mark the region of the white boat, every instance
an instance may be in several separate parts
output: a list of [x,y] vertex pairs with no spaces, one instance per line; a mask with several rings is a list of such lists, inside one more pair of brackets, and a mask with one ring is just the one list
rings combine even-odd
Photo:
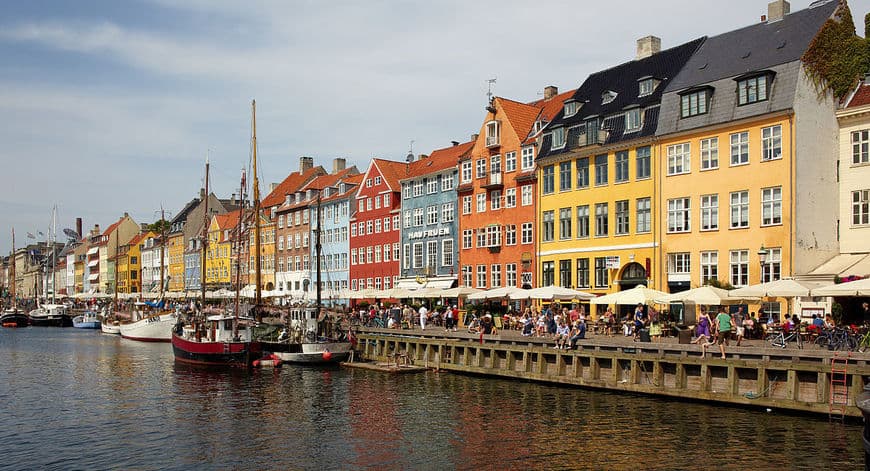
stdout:
[[102,333],[117,335],[120,335],[120,324],[117,320],[111,319],[105,319],[105,317],[100,326]]
[[96,329],[101,328],[101,323],[99,317],[95,312],[88,310],[84,314],[74,317],[72,321],[75,328],[90,329]]
[[46,326],[67,327],[72,326],[72,320],[67,311],[67,306],[63,304],[44,304],[36,309],[32,310],[29,314],[31,325],[36,326]]
[[[172,331],[177,322],[178,317],[176,312],[140,310],[136,309],[131,316],[132,321],[119,323],[119,332],[122,337],[126,339],[149,342],[170,342],[172,337]],[[136,307],[146,306],[144,303],[136,303]]]

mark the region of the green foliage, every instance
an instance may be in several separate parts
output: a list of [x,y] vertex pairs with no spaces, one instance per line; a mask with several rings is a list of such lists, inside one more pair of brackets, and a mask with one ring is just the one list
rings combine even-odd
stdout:
[[856,35],[855,29],[851,13],[846,2],[841,2],[834,14],[834,18],[828,19],[819,31],[803,55],[802,60],[806,67],[808,74],[820,93],[830,89],[836,97],[841,98],[850,92],[859,78],[867,71],[870,60],[870,54],[866,41]]
[[868,38],[868,35],[870,35],[870,13],[865,14],[864,24],[865,24],[864,34],[865,42]]
[[170,222],[164,219],[161,219],[147,226],[149,230],[157,234],[161,234],[165,231],[168,232],[171,226]]
[[735,289],[729,282],[716,279],[707,280],[706,285],[708,285],[717,288],[728,290]]
[[843,320],[844,316],[844,309],[840,303],[834,302],[832,305],[832,311],[831,315],[836,325],[842,325]]

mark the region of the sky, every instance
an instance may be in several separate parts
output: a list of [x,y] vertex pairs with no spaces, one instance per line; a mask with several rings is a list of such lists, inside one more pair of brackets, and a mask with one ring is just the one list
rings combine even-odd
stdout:
[[[757,22],[767,11],[767,0],[551,1],[410,1],[125,0],[44,1],[4,3],[0,28],[0,254],[11,251],[11,227],[15,227],[17,247],[36,241],[25,234],[48,233],[53,206],[57,207],[58,240],[81,216],[85,232],[97,224],[104,229],[127,212],[139,223],[156,221],[163,207],[168,220],[203,187],[205,156],[211,161],[210,189],[223,198],[237,192],[242,169],[250,166],[251,101],[257,99],[258,174],[261,194],[299,167],[299,156],[309,156],[330,171],[333,159],[341,156],[364,172],[372,157],[402,161],[409,151],[427,154],[481,131],[489,85],[495,95],[526,102],[542,98],[544,86],[555,85],[562,91],[578,88],[589,74],[634,59],[637,39],[651,34],[661,38],[663,50],[705,35],[712,36]],[[852,0],[848,4],[863,36],[863,17],[870,9],[870,0]],[[810,0],[791,1],[792,12],[809,6]]]

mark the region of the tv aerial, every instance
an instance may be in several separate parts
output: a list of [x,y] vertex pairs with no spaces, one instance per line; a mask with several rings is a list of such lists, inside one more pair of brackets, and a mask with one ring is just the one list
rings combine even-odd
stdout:
[[81,238],[78,233],[74,230],[70,228],[65,228],[64,230],[63,228],[63,233],[69,238],[71,242],[76,242],[80,241]]

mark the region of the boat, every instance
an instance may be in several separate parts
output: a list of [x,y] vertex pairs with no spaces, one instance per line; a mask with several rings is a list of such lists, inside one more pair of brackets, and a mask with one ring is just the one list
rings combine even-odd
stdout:
[[68,312],[67,306],[63,304],[44,304],[29,312],[30,324],[33,326],[72,327],[72,318]]
[[13,227],[12,232],[12,249],[11,262],[9,268],[9,279],[13,281],[9,283],[9,293],[11,301],[11,307],[4,310],[0,316],[0,324],[3,327],[26,327],[29,323],[29,316],[24,312],[17,308],[15,275],[15,236]]
[[103,317],[103,318],[100,324],[101,332],[107,334],[120,335],[120,323],[113,317]]
[[101,329],[101,322],[97,314],[91,310],[87,310],[84,314],[77,316],[72,319],[73,326],[74,328],[89,329]]
[[147,342],[171,342],[173,329],[177,322],[178,316],[176,312],[164,311],[162,301],[158,303],[146,303],[140,302],[134,303],[134,309],[131,315],[131,322],[121,322],[118,327],[120,335],[126,339]]
[[[179,322],[173,332],[171,338],[175,361],[199,366],[251,368],[259,358],[261,353],[261,344],[253,339],[254,319],[239,316],[239,289],[235,294],[235,308],[231,314],[225,312],[206,316],[205,271],[206,263],[201,263],[202,312],[195,314],[188,325]],[[240,209],[239,220],[234,235],[237,249],[236,254],[237,260],[241,255],[243,232],[245,190],[245,174],[243,170],[241,181],[240,199],[243,203]],[[202,260],[206,259],[206,250],[208,243],[208,190],[209,164],[207,158],[205,173],[205,204],[203,232]],[[255,101],[252,105],[252,146],[255,163],[256,153]],[[236,270],[236,282],[237,288],[239,283],[240,270]],[[257,212],[253,212],[255,220],[259,220]],[[256,163],[253,170],[256,176]],[[200,319],[205,316],[204,322]]]

